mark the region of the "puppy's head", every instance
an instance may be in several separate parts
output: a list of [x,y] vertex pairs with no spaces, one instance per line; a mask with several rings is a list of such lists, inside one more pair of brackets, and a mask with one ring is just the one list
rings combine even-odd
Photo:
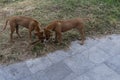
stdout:
[[49,40],[52,35],[51,36],[51,31],[45,28],[44,27],[44,31],[46,40]]
[[45,37],[43,31],[39,32],[35,32],[34,34],[38,37],[39,40],[40,38],[41,42],[44,42]]

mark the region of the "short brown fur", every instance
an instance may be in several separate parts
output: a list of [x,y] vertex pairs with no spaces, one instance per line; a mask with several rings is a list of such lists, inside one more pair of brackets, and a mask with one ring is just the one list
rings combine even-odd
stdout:
[[48,26],[44,28],[44,32],[45,32],[46,39],[49,39],[51,35],[51,31],[55,31],[55,40],[59,42],[60,44],[62,40],[62,32],[65,32],[74,28],[75,28],[80,32],[82,39],[81,45],[85,44],[84,43],[85,38],[84,31],[84,26],[83,21],[87,19],[83,19],[77,18],[76,19],[64,20],[58,20],[51,22]]
[[39,26],[39,22],[36,20],[32,18],[23,16],[15,16],[8,18],[6,21],[6,23],[4,27],[3,32],[5,30],[8,22],[9,20],[10,30],[11,28],[10,39],[11,43],[13,40],[13,34],[16,29],[16,33],[20,39],[21,37],[18,31],[19,27],[19,25],[24,27],[28,29],[29,31],[29,38],[31,42],[31,32],[34,31],[34,33],[38,38],[39,39],[43,39],[44,37],[43,36],[43,32],[41,32]]

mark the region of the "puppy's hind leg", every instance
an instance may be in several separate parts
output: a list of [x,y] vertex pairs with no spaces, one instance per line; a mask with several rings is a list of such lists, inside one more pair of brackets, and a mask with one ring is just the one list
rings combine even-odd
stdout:
[[19,28],[17,24],[16,27],[16,34],[17,34],[20,39],[21,37],[19,33]]
[[15,24],[10,23],[10,27],[11,31],[10,36],[10,42],[14,42],[13,39],[13,34],[15,30]]
[[57,37],[57,32],[55,32],[55,41],[53,42],[57,43],[58,42]]

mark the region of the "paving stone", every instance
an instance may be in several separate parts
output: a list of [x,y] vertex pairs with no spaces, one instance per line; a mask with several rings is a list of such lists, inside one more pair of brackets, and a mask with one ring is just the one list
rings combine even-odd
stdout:
[[76,75],[73,71],[72,73],[65,77],[63,80],[71,80],[75,79],[78,75]]
[[112,35],[109,36],[108,34],[107,36],[103,36],[95,39],[100,42],[104,42],[112,39],[108,38]]
[[115,71],[120,74],[120,55],[113,57],[106,61],[105,64],[109,67]]
[[88,57],[88,59],[92,62],[96,64],[99,64],[103,62],[111,56],[109,55],[102,50],[97,47],[93,46],[95,47],[93,47],[86,51],[82,53],[84,56]]
[[0,80],[7,80],[4,78],[6,77],[0,74]]
[[70,51],[73,52],[69,54],[73,55],[76,54],[80,54],[81,53],[87,49],[88,48],[84,46],[79,44],[79,41],[73,41],[75,42],[71,42]]
[[47,76],[50,80],[62,80],[67,76],[72,73],[71,69],[64,63],[62,62],[58,62],[60,63],[54,64],[45,70],[45,72]]
[[50,66],[51,64],[52,66],[52,62],[50,62],[50,60],[46,57],[40,57],[42,58],[38,58],[33,60],[33,59],[26,61],[26,63],[32,73],[35,73],[41,70],[43,70]]
[[114,43],[119,44],[120,44],[120,35],[114,34],[112,36],[111,34],[108,38],[114,42]]
[[14,80],[12,75],[8,73],[3,70],[3,67],[0,66],[1,67],[0,70],[0,80]]
[[103,38],[98,41],[102,42],[100,43],[95,47],[98,47],[102,49],[110,55],[112,56],[120,54],[119,51],[120,53],[120,48],[119,50],[120,44],[120,36],[119,36],[115,34],[108,36],[105,38]]
[[98,47],[108,53],[110,53],[110,50],[116,45],[112,40],[108,39],[102,42],[95,46]]
[[20,80],[49,80],[46,75],[44,71],[41,71],[37,72],[32,74],[32,75],[19,79]]
[[71,57],[63,61],[76,73],[74,74],[80,75],[88,71],[96,65],[88,59],[89,57],[82,54],[78,54],[76,55]]
[[16,80],[17,79],[19,79],[27,76],[31,74],[31,73],[28,68],[26,64],[24,63],[16,63],[18,64],[14,64],[4,67],[4,71],[7,72],[5,73],[11,75],[9,76]]
[[6,80],[15,80],[17,79],[10,78],[6,78]]
[[104,64],[101,65],[88,72],[83,75],[80,76],[73,80],[120,80],[120,75],[119,75],[109,68]]
[[118,44],[117,44],[110,50],[109,51],[109,55],[111,56],[120,55],[120,43]]
[[54,63],[58,62],[70,56],[70,54],[61,50],[60,50],[58,51],[57,51],[53,53],[51,53],[47,55],[50,60]]
[[98,40],[90,38],[88,38],[85,40],[85,44],[83,46],[89,49],[90,48],[98,44],[100,42]]
[[30,76],[28,76],[23,78],[17,79],[20,80],[37,80],[37,78],[33,78],[31,74]]
[[[32,75],[34,79],[35,80],[50,80],[47,76],[45,72],[44,71],[40,71]],[[55,72],[55,74],[56,74],[56,73]]]
[[0,64],[0,69],[2,69],[7,65],[4,65]]

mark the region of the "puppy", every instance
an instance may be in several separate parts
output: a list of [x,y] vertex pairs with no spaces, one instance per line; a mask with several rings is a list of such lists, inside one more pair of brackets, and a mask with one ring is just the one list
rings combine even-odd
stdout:
[[46,40],[48,40],[50,38],[52,30],[53,31],[55,31],[55,41],[61,43],[62,39],[62,32],[65,32],[69,30],[74,29],[74,28],[78,30],[81,35],[82,39],[81,45],[85,44],[84,43],[85,38],[84,31],[84,26],[83,21],[87,19],[74,18],[76,19],[64,20],[58,20],[51,22],[48,26],[44,28],[45,36],[46,36]]
[[32,18],[23,16],[15,16],[11,17],[6,20],[6,24],[5,25],[2,32],[5,30],[8,22],[9,20],[10,30],[11,30],[10,37],[10,42],[13,42],[13,34],[16,29],[16,33],[20,39],[21,37],[18,30],[19,29],[19,25],[24,27],[28,29],[29,31],[29,39],[31,42],[31,33],[33,30],[36,37],[37,35],[38,39],[41,39],[43,41],[44,38],[43,33],[40,29],[39,26],[39,22],[36,20]]

